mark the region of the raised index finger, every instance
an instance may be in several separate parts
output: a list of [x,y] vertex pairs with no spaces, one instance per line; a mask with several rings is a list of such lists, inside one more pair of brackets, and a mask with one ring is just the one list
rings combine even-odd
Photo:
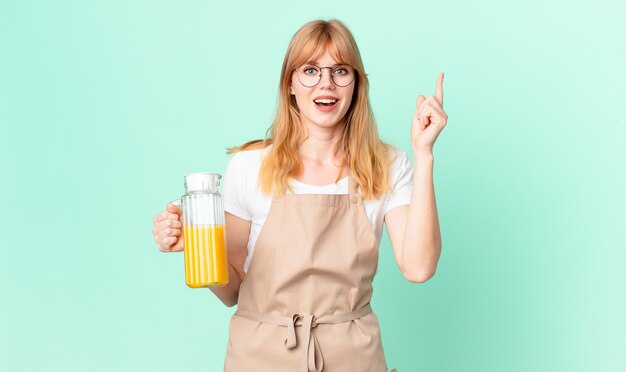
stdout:
[[442,71],[439,76],[437,81],[436,88],[436,97],[442,106],[443,104],[443,82],[444,74]]

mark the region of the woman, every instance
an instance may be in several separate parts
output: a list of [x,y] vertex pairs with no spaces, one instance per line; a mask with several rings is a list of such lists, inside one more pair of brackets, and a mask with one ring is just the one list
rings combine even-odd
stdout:
[[[437,79],[436,96],[419,96],[411,130],[415,175],[405,152],[380,142],[368,99],[368,82],[357,46],[349,30],[340,21],[318,21],[307,23],[292,38],[285,57],[281,73],[277,114],[266,140],[249,142],[235,149],[224,176],[223,193],[225,201],[230,282],[226,287],[211,289],[227,306],[239,305],[231,320],[225,371],[322,371],[329,372],[360,371],[387,372],[377,318],[369,305],[378,259],[378,248],[385,222],[398,266],[409,282],[424,282],[434,275],[441,250],[441,243],[432,177],[434,142],[448,120],[443,107],[443,73]],[[169,203],[167,210],[155,215],[153,232],[160,251],[181,251],[185,248],[180,235],[180,209]]]

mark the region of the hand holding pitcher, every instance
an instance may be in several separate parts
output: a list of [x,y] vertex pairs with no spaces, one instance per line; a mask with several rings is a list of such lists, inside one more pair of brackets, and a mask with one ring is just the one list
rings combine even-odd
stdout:
[[165,210],[159,213],[154,216],[153,221],[154,226],[152,232],[159,251],[164,252],[178,252],[184,250],[184,239],[181,238],[182,226],[182,209],[178,206],[169,202]]
[[155,240],[160,251],[165,252],[184,251],[186,282],[188,286],[193,288],[217,286],[223,286],[228,284],[228,266],[225,242],[225,216],[223,199],[219,191],[220,174],[214,173],[193,173],[185,176],[185,184],[186,192],[180,200],[180,207],[173,203],[169,203],[166,210],[156,215],[153,220],[154,224],[153,233]]

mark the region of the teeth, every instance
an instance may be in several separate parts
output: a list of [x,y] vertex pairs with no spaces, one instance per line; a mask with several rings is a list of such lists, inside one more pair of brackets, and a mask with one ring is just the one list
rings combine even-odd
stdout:
[[335,103],[336,101],[337,100],[329,99],[320,99],[313,101],[316,103]]

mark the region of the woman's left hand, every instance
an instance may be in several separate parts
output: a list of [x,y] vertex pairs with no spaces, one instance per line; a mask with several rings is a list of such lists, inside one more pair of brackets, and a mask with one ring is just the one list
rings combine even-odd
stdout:
[[414,152],[432,152],[435,140],[446,125],[448,117],[443,108],[443,83],[444,73],[440,73],[436,85],[436,95],[425,98],[422,94],[418,97],[415,111],[412,122],[411,131],[412,144]]

